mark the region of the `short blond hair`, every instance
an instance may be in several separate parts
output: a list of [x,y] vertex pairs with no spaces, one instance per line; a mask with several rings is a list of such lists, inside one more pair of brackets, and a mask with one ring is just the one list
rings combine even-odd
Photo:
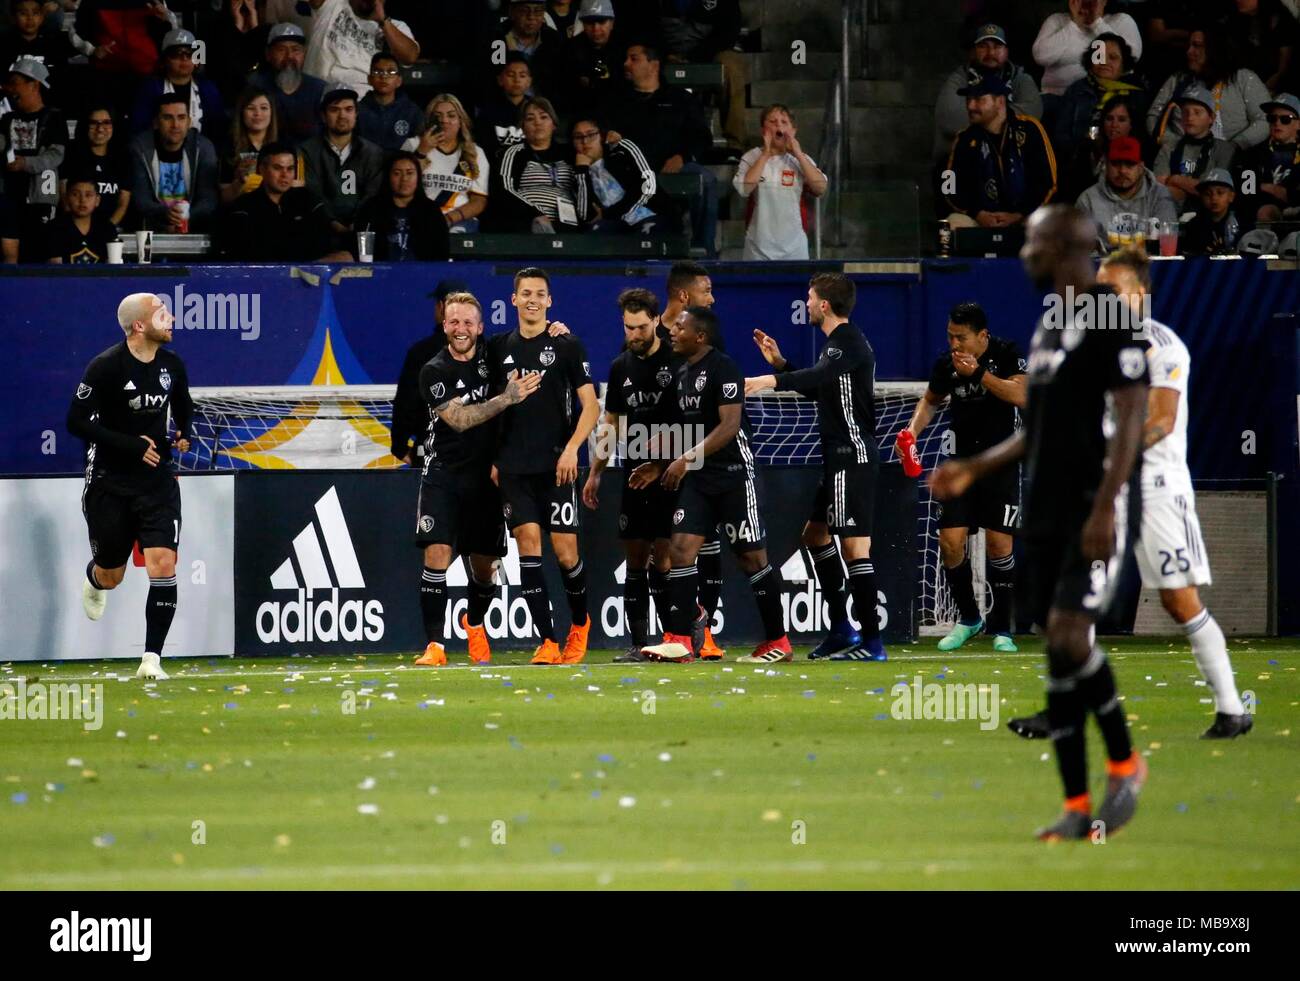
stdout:
[[152,318],[155,301],[160,302],[155,294],[149,293],[135,293],[127,296],[120,302],[117,312],[118,323],[126,335],[130,335],[134,322],[141,321],[147,322]]
[[443,301],[444,309],[454,303],[458,303],[473,306],[478,312],[480,323],[483,319],[483,311],[480,303],[474,295],[468,292],[453,292],[448,294]]
[[1102,268],[1121,267],[1130,271],[1145,290],[1150,288],[1151,276],[1150,277],[1151,260],[1144,248],[1130,247],[1125,247],[1109,254],[1101,263]]

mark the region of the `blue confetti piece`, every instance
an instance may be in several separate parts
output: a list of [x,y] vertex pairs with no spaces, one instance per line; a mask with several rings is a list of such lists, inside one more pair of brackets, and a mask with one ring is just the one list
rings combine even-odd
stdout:
[[801,693],[803,698],[811,698],[815,697],[815,690],[806,690]]
[[417,703],[417,708],[423,710],[427,710],[429,706],[426,701],[421,701]]
[[877,694],[877,695],[885,693],[885,689],[882,687],[874,689],[870,690],[872,694]]
[[555,696],[554,693],[549,693],[546,696],[547,700],[554,699]]
[[1179,813],[1184,813],[1188,812],[1189,808],[1188,804],[1184,802],[1181,802],[1176,805],[1176,811]]
[[558,856],[564,852],[564,847],[560,844],[556,843],[551,845],[550,848],[551,853]]
[[603,763],[609,763],[614,761],[614,757],[610,754],[606,753],[598,754],[597,760]]
[[977,790],[981,789],[984,785],[984,780],[975,780],[972,784],[973,789]]
[[639,684],[639,679],[632,677],[624,677],[620,679],[620,684]]
[[224,703],[223,708],[230,710],[234,710],[238,708],[237,703],[233,702],[227,702],[229,703]]
[[294,694],[296,689],[291,688],[285,688],[282,690],[284,694]]
[[725,708],[724,703],[720,702],[712,702],[712,707],[720,709]]
[[817,757],[816,758],[816,754],[810,753],[806,755],[807,761],[815,761]]
[[937,680],[942,680],[946,678],[946,673],[939,673],[934,676]]
[[1273,665],[1276,666],[1279,662],[1275,659],[1271,659],[1267,662],[1269,665]]
[[879,713],[874,716],[874,721],[883,721],[888,720],[889,716],[883,713]]
[[508,741],[512,748],[520,750],[524,748],[521,742],[514,736],[509,736]]
[[590,795],[593,799],[601,797],[601,791],[597,789],[598,790],[592,790]]
[[17,805],[25,805],[28,800],[28,795],[24,792],[15,792],[10,796],[11,803]]
[[195,761],[187,761],[185,765],[186,770],[190,770],[197,769],[198,765]]
[[506,680],[502,680],[502,687],[513,687],[513,682]]
[[128,710],[127,715],[128,718],[133,718],[137,715],[134,710]]
[[51,785],[52,792],[56,793],[61,792],[65,789],[65,785],[61,783],[55,783]]

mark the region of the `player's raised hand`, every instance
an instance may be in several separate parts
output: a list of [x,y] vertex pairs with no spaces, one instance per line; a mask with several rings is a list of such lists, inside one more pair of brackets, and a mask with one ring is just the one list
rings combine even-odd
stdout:
[[963,494],[970,486],[973,481],[974,475],[969,465],[962,461],[949,460],[930,473],[928,484],[932,495],[941,500],[950,500]]
[[596,510],[599,504],[598,492],[601,478],[600,474],[593,471],[590,473],[588,478],[584,485],[582,492],[582,500],[584,505],[592,510]]
[[557,321],[553,321],[548,324],[547,331],[548,335],[553,337],[562,336],[569,334],[570,330],[563,322]]
[[759,329],[754,329],[753,338],[765,360],[771,365],[778,368],[784,366],[786,360],[782,355],[778,344],[776,340]]
[[770,389],[775,389],[776,385],[776,381],[775,376],[769,375],[748,377],[745,380],[745,395],[748,397]]
[[647,462],[636,467],[627,478],[627,485],[634,489],[644,489],[658,480],[663,470],[663,465],[658,462]]
[[156,445],[152,438],[145,436],[139,437],[147,443],[147,447],[142,458],[147,465],[152,467],[156,467],[160,461],[160,456],[156,449]]
[[539,388],[543,376],[539,373],[531,373],[520,376],[519,371],[516,369],[509,374],[507,384],[503,393],[506,397],[506,401],[512,405],[520,403]]
[[968,377],[974,373],[978,367],[978,361],[973,355],[959,351],[954,351],[951,356],[954,369],[959,376]]
[[560,457],[556,467],[556,486],[562,486],[576,482],[578,469],[578,454],[576,449],[567,447]]

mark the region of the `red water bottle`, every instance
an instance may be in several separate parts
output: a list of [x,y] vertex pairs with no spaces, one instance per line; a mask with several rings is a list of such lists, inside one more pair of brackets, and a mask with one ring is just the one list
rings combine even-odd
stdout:
[[905,475],[911,478],[919,477],[923,469],[916,443],[916,438],[909,429],[902,429],[896,437],[896,447]]

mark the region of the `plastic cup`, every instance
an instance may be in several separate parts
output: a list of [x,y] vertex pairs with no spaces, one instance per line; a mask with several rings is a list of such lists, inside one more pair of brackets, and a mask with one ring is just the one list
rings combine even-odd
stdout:
[[1176,256],[1178,252],[1178,245],[1180,226],[1178,222],[1167,222],[1162,224],[1159,237],[1160,255],[1164,257]]
[[107,264],[123,264],[124,260],[124,244],[120,241],[111,241],[107,243]]
[[371,231],[362,231],[357,233],[357,250],[358,260],[362,263],[373,263],[374,259],[375,233]]

